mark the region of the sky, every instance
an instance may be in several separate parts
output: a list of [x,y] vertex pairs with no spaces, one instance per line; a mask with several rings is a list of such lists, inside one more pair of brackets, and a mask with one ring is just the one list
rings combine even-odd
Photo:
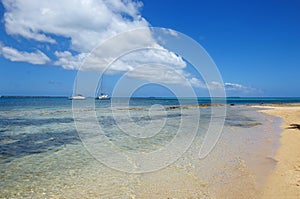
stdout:
[[[161,1],[155,0],[127,1],[117,0],[68,0],[60,1],[46,0],[42,1],[36,0],[1,0],[0,9],[1,18],[0,29],[0,95],[31,95],[64,96],[72,95],[74,82],[78,69],[101,71],[114,50],[132,47],[137,43],[162,50],[140,51],[117,61],[105,77],[104,87],[106,93],[111,94],[118,79],[126,74],[135,79],[181,87],[185,86],[181,76],[196,90],[197,95],[208,95],[203,91],[203,80],[191,67],[184,58],[167,49],[163,45],[156,41],[148,31],[149,27],[161,27],[175,30],[192,38],[204,48],[218,67],[228,96],[259,97],[300,97],[300,58],[300,0],[281,1],[277,0],[213,1],[191,0],[180,1],[168,0]],[[98,65],[81,65],[92,50],[100,43],[118,34],[137,28],[146,28],[142,35],[135,35],[128,41],[122,41],[103,53],[97,60]],[[160,87],[156,84],[138,90],[136,95],[145,96],[167,96],[171,95],[168,89]],[[154,61],[162,63],[167,66],[149,66],[142,69],[138,66]],[[213,82],[206,82],[208,87]]]

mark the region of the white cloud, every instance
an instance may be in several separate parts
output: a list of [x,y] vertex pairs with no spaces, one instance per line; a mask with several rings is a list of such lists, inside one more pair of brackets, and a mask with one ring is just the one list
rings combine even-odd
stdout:
[[71,52],[67,51],[59,52],[57,51],[54,53],[58,60],[54,62],[54,65],[61,66],[66,69],[71,69],[71,70],[75,69],[79,69],[86,56],[86,54],[85,53],[81,53],[77,55],[73,56]]
[[173,36],[178,37],[178,33],[175,31],[171,29],[163,28],[162,29],[165,34],[169,34]]
[[13,48],[5,46],[2,44],[0,44],[0,54],[1,54],[7,59],[12,60],[10,61],[28,62],[32,64],[45,64],[51,61],[50,60],[42,51],[37,50],[34,52],[23,52]]
[[[151,33],[150,29],[150,25],[140,14],[140,9],[143,3],[133,0],[65,0],[61,1],[47,0],[1,0],[6,10],[4,14],[4,20],[6,32],[10,35],[18,35],[30,40],[32,40],[42,43],[47,43],[53,47],[57,47],[53,54],[56,59],[51,61],[54,65],[61,66],[66,69],[77,69],[102,71],[105,66],[113,62],[116,55],[129,49],[136,49],[147,46],[149,50],[133,52],[127,56],[113,63],[110,68],[110,73],[122,73],[134,70],[139,66],[149,63],[155,63],[172,67],[172,71],[167,67],[159,67],[153,68],[145,66],[144,70],[136,70],[131,76],[139,79],[143,78],[150,81],[156,80],[168,83],[184,84],[182,76],[195,86],[202,87],[201,82],[190,74],[184,72],[186,64],[182,58],[158,45]],[[2,53],[4,57],[13,61],[25,61],[36,64],[42,64],[50,61],[48,57],[42,52],[38,50],[35,52],[20,52],[12,48],[6,47],[6,51],[11,51]],[[99,44],[125,31],[136,29],[142,27],[147,27],[143,31],[139,31],[125,37],[118,38],[108,43],[100,50],[92,52],[95,53],[90,56],[87,63],[82,66],[82,63],[90,52]],[[66,49],[61,50],[60,45],[61,39],[57,39],[57,36],[69,39],[71,45]],[[164,29],[167,33],[174,36],[179,36],[176,32],[168,29]]]
[[239,91],[245,93],[255,93],[259,92],[259,90],[255,88],[250,87],[235,83],[225,83],[224,86],[225,84],[225,89],[228,91]]
[[148,27],[148,22],[138,14],[141,3],[137,3],[132,1],[110,0],[66,0],[62,1],[44,0],[43,1],[37,0],[3,0],[4,7],[7,10],[4,15],[5,28],[8,34],[15,35],[19,35],[29,39],[45,42],[56,43],[55,39],[51,37],[51,34],[62,36],[67,38],[71,38],[71,48],[79,52],[88,52],[100,42],[113,36],[120,32],[140,27]]
[[180,70],[185,68],[187,64],[183,61],[181,57],[174,54],[174,53],[164,49],[165,50],[157,49],[142,49],[144,50],[135,51],[128,54],[123,57],[119,58],[116,62],[111,65],[112,69],[117,71],[119,68],[123,67],[129,69],[127,70],[132,70],[137,67],[143,65],[147,64],[154,63],[161,65],[165,65],[170,67],[174,70]]
[[205,84],[198,79],[194,77],[193,77],[191,78],[190,78],[189,82],[192,86],[200,88],[206,88]]
[[191,78],[190,81],[191,84],[197,87],[211,90],[215,90],[226,89],[224,90],[228,93],[234,93],[238,94],[241,93],[248,94],[252,93],[254,94],[261,93],[261,90],[243,85],[240,84],[227,82],[223,84],[220,82],[216,82],[214,81],[205,83],[201,81],[196,78]]

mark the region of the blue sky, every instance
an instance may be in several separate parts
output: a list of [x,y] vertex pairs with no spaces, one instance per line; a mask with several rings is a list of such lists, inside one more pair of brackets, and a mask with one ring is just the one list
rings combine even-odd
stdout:
[[[143,5],[135,2],[125,4],[118,0],[114,5],[98,1],[94,11],[88,12],[89,7],[83,7],[80,16],[72,16],[81,7],[69,7],[77,3],[64,2],[70,11],[62,14],[59,22],[50,17],[42,17],[38,20],[29,16],[28,11],[42,10],[42,14],[54,11],[59,14],[60,10],[52,1],[40,5],[39,1],[29,0],[26,6],[16,0],[16,5],[24,7],[23,13],[3,0],[0,8],[1,18],[0,39],[1,43],[0,66],[0,95],[37,95],[68,96],[72,94],[73,83],[76,73],[76,63],[82,60],[80,56],[93,47],[94,37],[83,38],[79,35],[89,34],[96,31],[102,32],[97,37],[105,38],[109,36],[108,28],[112,31],[124,31],[122,24],[128,24],[128,29],[138,27],[150,26],[170,28],[188,35],[203,46],[218,66],[224,81],[228,86],[228,95],[235,96],[300,96],[300,75],[300,1],[295,0],[281,1],[274,0],[256,1],[204,1],[192,0],[178,1],[166,0],[162,1],[148,0],[141,1]],[[148,87],[148,91],[140,91],[142,96],[159,96],[170,95],[167,91],[156,86]],[[106,92],[110,93],[119,74],[106,77]],[[85,24],[82,19],[90,21],[90,16],[93,12],[101,14],[92,16],[97,20],[92,20],[93,26],[101,25],[96,29],[89,27],[90,23]],[[67,33],[61,26],[68,27],[71,33]],[[9,14],[10,17],[4,18],[4,13]],[[25,18],[29,23],[21,22]],[[106,9],[102,10],[103,3]]]

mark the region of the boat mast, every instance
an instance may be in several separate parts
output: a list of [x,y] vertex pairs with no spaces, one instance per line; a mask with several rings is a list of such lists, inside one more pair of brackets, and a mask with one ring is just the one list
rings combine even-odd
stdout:
[[76,96],[77,82],[77,74],[74,81],[73,90],[73,94],[70,96]]
[[98,84],[97,89],[97,95],[102,95],[102,89],[103,85],[102,87],[103,81],[103,74],[100,79],[100,84]]
[[100,95],[102,95],[103,81],[103,75],[102,73],[100,84]]

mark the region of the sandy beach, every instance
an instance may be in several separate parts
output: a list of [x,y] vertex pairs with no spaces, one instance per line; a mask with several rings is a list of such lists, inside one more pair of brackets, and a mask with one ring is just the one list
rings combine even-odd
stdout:
[[274,170],[268,178],[265,186],[262,193],[262,198],[266,199],[283,198],[287,198],[291,199],[296,198],[300,198],[300,125],[300,104],[284,104],[280,105],[269,105],[257,106],[265,109],[260,111],[264,113],[283,118],[283,122],[281,127],[283,131],[281,134],[280,142],[280,146],[276,153],[275,158],[278,162]]

